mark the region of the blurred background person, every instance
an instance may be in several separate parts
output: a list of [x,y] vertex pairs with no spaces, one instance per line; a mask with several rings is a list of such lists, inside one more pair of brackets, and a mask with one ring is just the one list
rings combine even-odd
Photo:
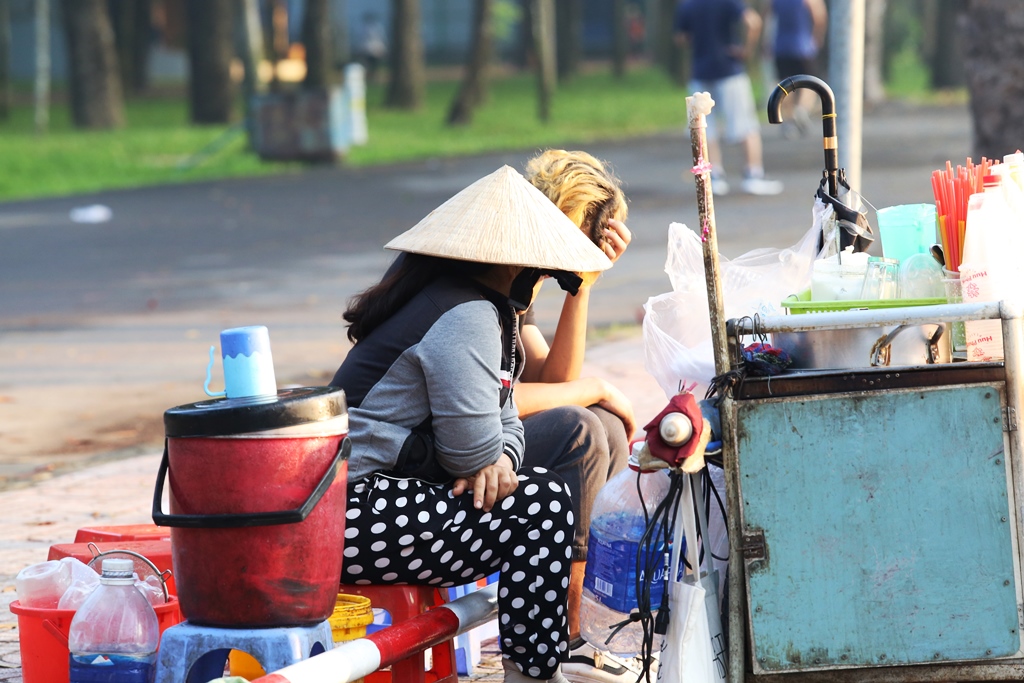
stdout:
[[381,64],[387,56],[387,44],[385,27],[377,14],[370,12],[363,14],[362,33],[359,48],[359,58],[365,69],[365,78],[368,85],[376,83],[376,75]]
[[712,190],[717,195],[729,194],[730,188],[724,168],[720,138],[731,144],[742,144],[746,166],[740,188],[750,195],[775,195],[784,191],[782,182],[765,178],[760,123],[755,105],[752,85],[746,70],[746,60],[756,47],[762,27],[761,15],[739,0],[684,0],[677,5],[674,20],[674,38],[678,44],[691,46],[692,79],[689,88],[691,92],[705,91],[710,93],[716,104],[707,120],[707,142],[712,171]]
[[[771,47],[778,82],[791,76],[804,74],[821,77],[819,55],[827,31],[828,15],[824,0],[772,0],[766,23],[773,26],[774,36],[768,43]],[[817,105],[817,94],[805,88],[797,91],[783,101],[783,134],[788,137],[804,136],[811,130],[811,115]]]

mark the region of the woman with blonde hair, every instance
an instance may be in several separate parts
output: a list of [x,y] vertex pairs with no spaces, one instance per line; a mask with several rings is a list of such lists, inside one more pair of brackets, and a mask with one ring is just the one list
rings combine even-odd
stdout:
[[[580,637],[579,616],[592,506],[596,495],[608,479],[628,464],[628,442],[637,428],[630,400],[616,387],[602,378],[581,376],[585,350],[590,289],[598,273],[585,274],[577,295],[566,296],[550,346],[536,324],[531,307],[525,314],[521,332],[526,354],[525,368],[515,389],[516,400],[525,430],[526,452],[524,463],[553,470],[570,487],[576,519],[568,602],[570,656],[561,671],[573,683],[588,681],[635,681],[641,669],[635,664],[595,650]],[[619,181],[604,163],[583,151],[547,150],[528,161],[524,176],[545,195],[614,263],[623,253],[632,238],[624,222],[629,211]],[[546,455],[557,455],[558,460],[540,460]]]

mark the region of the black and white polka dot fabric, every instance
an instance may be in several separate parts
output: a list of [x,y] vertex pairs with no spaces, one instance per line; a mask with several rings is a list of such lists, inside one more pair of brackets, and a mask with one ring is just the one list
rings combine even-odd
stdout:
[[414,479],[399,479],[380,473],[349,483],[342,584],[422,584],[444,587],[466,584],[500,571],[498,592],[499,634],[503,652],[525,675],[543,680],[553,677],[568,648],[566,608],[574,518],[568,489],[556,475],[543,468],[520,469],[518,490],[495,504],[490,512],[474,509],[471,491],[454,498],[451,483],[436,484]]

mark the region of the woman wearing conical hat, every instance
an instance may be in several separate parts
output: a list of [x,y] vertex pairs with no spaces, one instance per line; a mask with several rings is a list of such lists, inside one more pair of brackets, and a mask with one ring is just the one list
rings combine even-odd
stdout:
[[[618,388],[602,378],[581,376],[585,350],[590,288],[597,274],[587,274],[576,296],[566,294],[550,346],[534,320],[532,307],[523,315],[522,335],[526,356],[525,368],[514,391],[526,437],[526,464],[551,469],[563,479],[572,494],[576,522],[572,550],[571,580],[568,601],[570,655],[562,670],[568,680],[634,683],[642,670],[635,660],[624,660],[606,653],[597,654],[592,645],[580,638],[580,610],[592,507],[597,494],[609,479],[628,465],[628,442],[637,427],[631,402]],[[606,164],[586,152],[549,149],[527,161],[524,176],[546,195],[613,263],[623,254],[632,237],[625,223],[628,211],[621,184]]]
[[500,571],[498,628],[506,682],[519,683],[530,679],[564,681],[559,669],[569,647],[566,607],[575,519],[568,487],[547,469],[522,466],[526,441],[511,387],[523,369],[524,353],[517,327],[519,314],[529,306],[542,277],[551,276],[571,292],[583,281],[577,274],[605,270],[612,263],[556,206],[512,168],[504,167],[458,193],[386,247],[404,252],[380,282],[355,298],[344,315],[354,345],[330,384],[346,389],[353,449],[349,463],[348,507],[342,583],[462,585]]

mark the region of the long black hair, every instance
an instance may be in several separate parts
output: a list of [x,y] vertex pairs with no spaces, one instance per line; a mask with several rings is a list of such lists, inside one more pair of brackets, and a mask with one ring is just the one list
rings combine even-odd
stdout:
[[393,315],[429,284],[442,275],[472,278],[483,274],[494,266],[490,264],[457,260],[411,253],[400,253],[385,273],[380,282],[352,298],[342,318],[349,324],[347,335],[354,344],[369,335],[373,330]]

